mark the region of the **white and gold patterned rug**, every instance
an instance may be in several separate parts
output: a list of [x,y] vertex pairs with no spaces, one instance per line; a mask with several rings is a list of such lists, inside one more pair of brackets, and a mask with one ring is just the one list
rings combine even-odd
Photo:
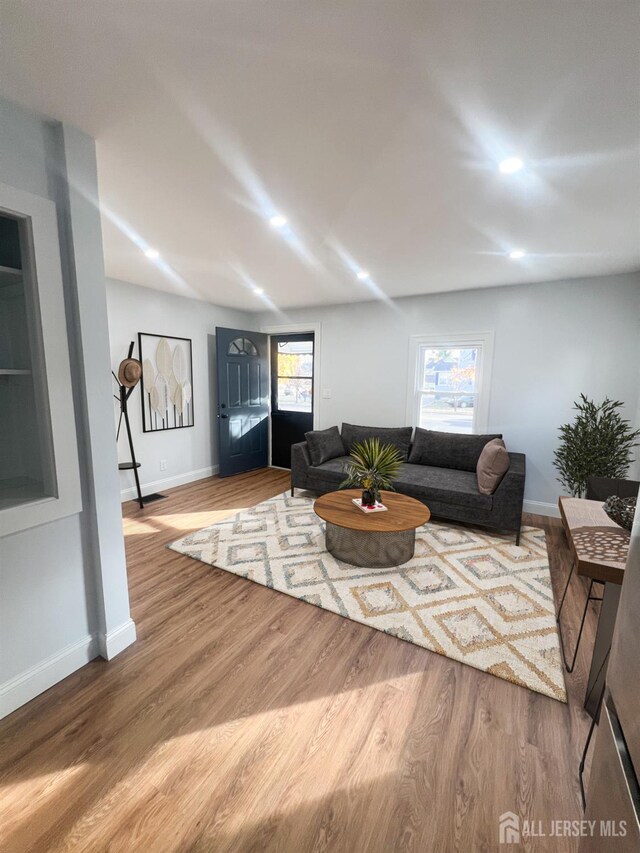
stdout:
[[285,493],[169,544],[171,549],[410,642],[560,701],[567,701],[554,612],[554,606],[544,530],[524,527],[518,548],[512,537],[432,521],[417,531],[415,558],[401,567],[389,569],[363,569],[340,562],[325,550],[324,525],[313,511],[313,497],[302,493],[293,498]]

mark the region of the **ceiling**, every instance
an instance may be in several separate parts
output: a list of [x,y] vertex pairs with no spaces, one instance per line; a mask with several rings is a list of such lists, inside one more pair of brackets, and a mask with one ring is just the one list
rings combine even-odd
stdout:
[[[247,310],[324,304],[628,271],[640,267],[640,5],[634,0],[369,0],[225,0],[2,0],[0,7],[0,95],[70,123],[96,137],[107,275]],[[499,173],[497,163],[512,155],[522,156],[526,168],[510,177]],[[289,224],[278,231],[267,222],[275,214],[285,215]],[[517,247],[527,251],[523,259],[512,261],[507,254]],[[150,261],[141,250],[152,247],[161,254]],[[360,268],[371,273],[368,281],[357,280]]]

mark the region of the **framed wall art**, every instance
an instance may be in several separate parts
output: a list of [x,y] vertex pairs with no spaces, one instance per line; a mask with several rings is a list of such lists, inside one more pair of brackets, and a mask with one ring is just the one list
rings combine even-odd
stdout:
[[190,339],[146,333],[138,333],[139,355],[142,366],[142,410],[143,432],[151,432],[194,426],[192,358],[192,343]]

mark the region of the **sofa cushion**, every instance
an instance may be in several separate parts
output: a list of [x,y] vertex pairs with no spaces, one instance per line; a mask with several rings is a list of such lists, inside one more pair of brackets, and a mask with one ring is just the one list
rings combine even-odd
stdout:
[[407,461],[413,431],[412,427],[392,428],[371,427],[342,423],[342,439],[346,453],[349,454],[354,444],[361,442],[370,437],[378,438],[382,444],[393,444],[401,454],[403,461]]
[[348,466],[353,463],[353,459],[349,456],[344,455],[330,460],[329,460],[317,466],[312,465],[307,471],[311,474],[317,475],[332,474],[340,474],[344,480]]
[[481,494],[478,489],[476,473],[456,469],[435,467],[408,463],[403,465],[395,485],[397,491],[419,499],[429,505],[429,499],[445,504],[468,507],[490,511],[493,503],[493,496]]
[[502,438],[502,434],[474,435],[434,431],[417,428],[408,461],[413,464],[423,465],[440,468],[458,469],[475,473],[479,457],[485,445],[490,441],[497,438]]
[[486,444],[481,453],[477,465],[477,479],[479,491],[483,494],[492,495],[500,483],[510,466],[510,459],[504,443],[501,439],[494,439]]
[[324,430],[310,431],[305,434],[312,465],[318,465],[335,458],[345,456],[345,449],[337,425]]
[[347,476],[347,467],[353,460],[348,456],[343,456],[325,462],[318,466],[310,466],[307,470],[307,477],[309,481],[320,488],[330,486],[337,489],[339,485]]

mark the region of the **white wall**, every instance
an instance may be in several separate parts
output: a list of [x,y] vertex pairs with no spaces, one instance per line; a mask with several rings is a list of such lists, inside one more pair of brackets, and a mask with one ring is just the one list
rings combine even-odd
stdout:
[[[116,373],[120,361],[126,357],[130,341],[135,341],[134,355],[138,355],[138,332],[157,333],[192,339],[194,427],[161,432],[142,433],[141,390],[137,386],[129,400],[129,412],[136,456],[141,465],[139,472],[143,494],[210,476],[217,471],[217,423],[215,405],[215,326],[245,329],[255,329],[256,317],[249,314],[115,280],[107,280],[107,294],[112,368]],[[123,500],[135,496],[133,473],[124,470],[120,475]],[[123,425],[118,448],[120,462],[129,461],[129,450]],[[114,415],[116,419],[120,408],[114,399]],[[160,469],[160,460],[166,460],[166,471]]]
[[[556,480],[552,462],[558,426],[572,418],[571,403],[582,392],[598,400],[606,396],[626,402],[625,416],[634,421],[639,406],[640,304],[640,273],[616,276],[487,289],[399,299],[393,309],[379,302],[288,311],[286,320],[278,316],[278,323],[321,322],[321,384],[332,393],[330,398],[317,400],[321,428],[344,421],[385,426],[404,425],[406,416],[409,339],[410,335],[495,331],[495,343],[488,430],[504,433],[508,448],[527,454],[526,500],[530,511],[553,512],[562,487]],[[262,314],[258,325],[267,326],[273,322],[273,315]]]
[[[635,451],[635,455],[633,463],[630,470],[630,477],[636,480],[640,480],[640,442]],[[639,392],[638,397],[638,406],[636,411],[635,418],[630,418],[633,428],[640,431],[640,365],[639,365],[637,381],[638,381]]]
[[102,249],[93,140],[73,128],[43,118],[0,99],[0,181],[55,202],[58,216],[66,315],[74,388],[74,408],[67,415],[76,421],[82,484],[83,512],[0,539],[0,718],[99,654],[111,657],[135,639],[135,628],[130,618],[118,490],[114,436],[109,399],[109,358]]

